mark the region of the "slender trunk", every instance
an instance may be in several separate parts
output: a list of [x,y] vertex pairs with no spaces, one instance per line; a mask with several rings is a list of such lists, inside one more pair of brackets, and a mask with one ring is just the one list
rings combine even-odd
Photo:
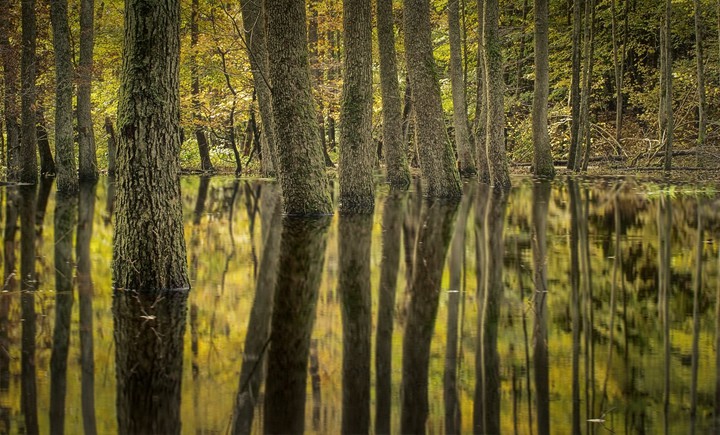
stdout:
[[698,154],[697,158],[698,166],[703,166],[703,162],[706,160],[703,154],[706,142],[706,94],[704,64],[704,53],[703,46],[704,40],[703,29],[704,31],[700,0],[693,0],[696,40],[695,42],[696,50],[697,82],[698,90],[698,125],[697,146]]
[[673,103],[672,66],[673,59],[672,52],[672,0],[666,0],[664,10],[664,18],[662,26],[662,31],[664,34],[662,49],[664,62],[661,67],[663,79],[662,83],[664,94],[663,104],[664,120],[665,127],[663,132],[665,157],[664,158],[664,170],[668,172],[671,168],[672,153],[674,130]]
[[477,33],[478,43],[476,72],[477,76],[476,115],[475,120],[475,141],[477,161],[478,181],[486,184],[490,184],[490,173],[488,161],[487,144],[487,77],[484,59],[484,47],[483,43],[484,31],[484,8],[485,0],[477,0],[478,18],[478,29]]
[[568,156],[567,169],[574,169],[580,141],[580,107],[581,99],[580,82],[581,60],[581,40],[583,12],[584,1],[591,1],[589,0],[573,0],[573,18],[572,41],[572,65],[570,97],[571,99],[571,141]]
[[199,0],[192,0],[191,5],[191,14],[190,27],[191,33],[190,52],[191,95],[193,111],[192,115],[194,132],[197,142],[201,163],[201,171],[206,172],[210,172],[214,170],[210,157],[208,140],[202,125],[201,116],[201,112],[199,74],[197,55],[198,48],[197,47],[199,36]]
[[34,184],[37,183],[38,170],[37,165],[37,147],[35,113],[36,91],[36,27],[35,0],[22,0],[22,14],[21,18],[22,30],[21,88],[21,141],[18,156],[18,171],[16,181]]
[[91,88],[93,73],[94,27],[94,0],[80,0],[80,19],[79,62],[77,74],[78,78],[77,113],[78,137],[79,169],[79,179],[83,181],[92,181],[98,178],[98,170],[93,122],[91,112],[92,108],[91,95]]
[[339,205],[341,213],[362,214],[372,214],[374,207],[374,197],[375,191],[373,178],[375,157],[372,135],[372,10],[370,0],[343,0],[344,75],[340,119],[340,151],[339,170],[340,192]]
[[283,138],[282,145],[278,147],[278,171],[284,197],[284,211],[288,214],[327,214],[332,212],[332,207],[323,157],[312,94],[307,45],[305,2],[300,0],[279,0],[266,3],[267,12],[268,54],[270,61],[269,75],[273,88],[272,100],[278,138]]
[[405,144],[403,137],[403,123],[397,67],[394,30],[394,17],[392,0],[377,0],[376,6],[377,28],[379,52],[381,94],[382,100],[382,133],[386,167],[387,179],[391,187],[406,189],[410,186],[410,175]]
[[426,197],[437,198],[459,198],[462,194],[460,180],[453,153],[444,122],[437,68],[433,55],[429,0],[405,0],[404,5],[404,25],[407,68],[413,88],[412,93],[415,112],[417,145],[423,181],[423,193]]
[[[518,57],[516,63],[516,80],[515,93],[514,97],[518,98],[521,88],[523,72],[526,38],[524,30],[520,36],[518,52]],[[529,0],[524,0],[522,10],[522,18],[521,22],[526,23],[528,14],[529,4]]]
[[534,159],[533,166],[535,176],[552,178],[555,174],[548,128],[548,115],[549,73],[549,9],[548,0],[534,0],[535,45],[534,50],[535,75],[532,122]]
[[615,138],[618,143],[621,139],[622,135],[621,127],[622,127],[622,86],[623,79],[622,74],[624,59],[619,59],[618,49],[617,24],[616,0],[611,0],[611,22],[612,42],[613,62],[615,78],[616,102],[616,125]]
[[6,136],[7,180],[16,180],[19,172],[20,137],[20,108],[18,104],[18,63],[19,51],[16,43],[11,42],[11,37],[14,33],[15,25],[17,21],[17,7],[10,6],[17,3],[10,0],[0,0],[0,10],[4,11],[4,16],[0,23],[0,57],[2,57],[4,93],[3,100],[3,112],[7,137]]
[[453,106],[453,122],[455,137],[455,143],[460,176],[473,176],[477,173],[474,154],[471,144],[470,132],[468,128],[467,107],[465,95],[466,83],[463,76],[462,42],[461,37],[459,6],[460,0],[449,0],[448,5],[448,22],[450,45],[450,72]]
[[583,42],[585,55],[584,60],[582,78],[583,83],[580,107],[580,118],[578,136],[578,148],[575,156],[574,171],[580,171],[584,169],[586,158],[589,158],[589,149],[591,142],[591,126],[589,108],[590,110],[590,98],[592,91],[592,73],[594,61],[594,41],[595,19],[595,10],[596,0],[586,0],[584,21],[585,23]]
[[484,59],[486,75],[487,110],[487,153],[490,176],[490,184],[500,189],[508,190],[511,185],[505,149],[505,132],[504,91],[505,87],[503,75],[502,42],[499,30],[499,17],[500,13],[498,0],[485,0],[483,41],[484,49]]

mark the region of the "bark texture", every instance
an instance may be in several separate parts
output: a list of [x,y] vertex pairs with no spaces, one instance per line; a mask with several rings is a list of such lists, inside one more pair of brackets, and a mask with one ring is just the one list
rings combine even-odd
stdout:
[[199,37],[199,0],[192,0],[191,5],[191,20],[190,24],[191,30],[191,51],[190,62],[191,84],[191,93],[193,112],[193,126],[201,162],[201,171],[209,172],[214,170],[211,162],[209,150],[209,144],[200,120],[201,116],[200,112],[201,106],[199,99],[200,91],[198,62],[197,61],[197,45]]
[[486,184],[490,182],[490,175],[487,150],[487,76],[484,59],[484,47],[482,42],[484,33],[484,8],[485,0],[477,0],[478,20],[478,26],[477,35],[478,39],[477,58],[477,89],[476,102],[475,135],[475,139],[477,162],[478,181]]
[[77,75],[78,80],[77,97],[78,152],[79,156],[79,179],[83,181],[95,181],[98,176],[98,169],[96,153],[96,147],[92,117],[91,87],[93,75],[94,29],[94,0],[80,0],[80,22],[79,61]]
[[56,82],[55,109],[55,140],[57,187],[58,192],[67,193],[75,193],[78,189],[78,179],[75,164],[72,99],[73,91],[73,71],[70,42],[70,32],[68,20],[68,5],[67,0],[52,0],[51,5],[51,18],[53,30],[53,46],[55,58]]
[[181,386],[183,367],[183,347],[186,324],[188,290],[153,290],[138,292],[131,290],[115,290],[113,297],[113,306],[116,378],[117,387],[116,400],[119,433],[150,433],[181,434]]
[[581,57],[581,41],[583,10],[583,0],[573,0],[573,18],[572,41],[572,61],[571,84],[570,88],[571,96],[571,141],[568,156],[567,169],[574,169],[579,142],[580,122],[580,104],[581,100],[580,87]]
[[487,111],[487,154],[490,176],[490,184],[500,189],[509,189],[511,184],[507,162],[504,131],[505,125],[504,100],[504,91],[505,87],[503,75],[502,43],[499,31],[499,7],[498,0],[486,0],[484,12],[484,30],[483,37],[485,69],[486,73]]
[[671,168],[672,153],[674,130],[673,101],[672,66],[673,61],[672,50],[672,4],[671,0],[666,0],[664,8],[664,17],[661,32],[663,34],[661,52],[662,50],[661,75],[661,83],[663,98],[661,98],[662,106],[661,124],[663,125],[661,132],[661,141],[664,145],[665,156],[664,159],[664,169],[668,172]]
[[292,215],[315,215],[332,213],[332,208],[314,104],[312,97],[307,44],[305,3],[301,0],[277,0],[266,3],[268,42],[268,54],[270,61],[269,75],[273,87],[272,100],[278,144],[278,172],[283,195],[285,213]]
[[448,5],[448,23],[450,46],[450,72],[453,106],[453,121],[455,141],[460,176],[473,176],[477,173],[474,154],[471,144],[467,115],[466,88],[463,71],[462,44],[460,25],[459,0],[449,0]]
[[375,161],[375,152],[372,136],[372,17],[370,0],[343,0],[344,75],[340,117],[340,154],[339,158],[340,206],[341,213],[372,214],[374,207],[374,187],[373,176]]
[[269,80],[269,69],[264,5],[262,0],[241,0],[242,15],[246,41],[248,46],[249,56],[262,124],[263,134],[261,138],[262,172],[264,176],[275,176],[277,168],[277,150],[271,90]]
[[422,175],[424,196],[434,198],[459,198],[462,194],[460,180],[453,151],[445,127],[440,95],[439,76],[433,55],[429,0],[408,0],[403,3],[405,34],[406,60],[410,81],[412,85],[412,97],[415,110],[417,148]]
[[21,84],[21,117],[22,121],[21,142],[19,152],[17,181],[36,184],[38,172],[37,161],[37,147],[35,117],[36,81],[36,25],[35,0],[22,0],[21,14],[22,32]]
[[4,92],[3,99],[3,112],[6,131],[7,169],[7,179],[12,180],[17,178],[19,167],[20,131],[20,108],[18,102],[18,73],[19,50],[16,43],[11,42],[10,36],[16,26],[17,14],[16,7],[10,6],[14,3],[9,0],[0,0],[0,10],[5,11],[4,16],[0,23],[0,55],[2,59]]
[[394,31],[394,17],[392,0],[377,0],[376,6],[377,28],[379,52],[381,96],[382,100],[382,122],[383,146],[385,157],[387,180],[392,187],[404,189],[408,188],[410,184],[410,175],[406,151],[403,138],[402,117],[402,107],[398,79],[397,60]]
[[180,9],[178,0],[171,0],[165,4],[136,0],[130,0],[125,2],[125,44],[118,112],[119,145],[117,152],[117,208],[113,258],[114,286],[119,289],[161,289],[188,288],[186,253],[183,230],[179,175],[179,46]]
[[547,108],[549,89],[549,56],[548,23],[549,11],[548,0],[535,0],[534,4],[535,42],[534,58],[535,62],[535,77],[532,120],[534,152],[533,172],[535,176],[552,178],[555,174],[547,122],[548,118]]

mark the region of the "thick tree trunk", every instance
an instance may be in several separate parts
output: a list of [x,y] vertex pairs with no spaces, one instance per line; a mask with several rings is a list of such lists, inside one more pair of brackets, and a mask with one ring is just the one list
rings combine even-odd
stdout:
[[270,61],[270,79],[273,86],[272,104],[274,112],[277,138],[284,138],[278,142],[278,171],[284,197],[284,210],[286,214],[299,215],[327,214],[332,213],[332,207],[318,129],[312,93],[308,60],[305,3],[301,0],[278,0],[267,3],[268,54]]
[[125,4],[125,44],[118,112],[118,127],[120,134],[117,158],[117,209],[114,239],[114,272],[113,279],[115,288],[132,290],[188,288],[186,253],[184,241],[179,176],[179,33],[180,15],[179,0],[172,0],[167,4],[149,4],[142,0],[128,0]]
[[583,11],[584,1],[590,0],[573,0],[573,18],[572,41],[572,65],[570,97],[571,97],[571,140],[568,155],[567,169],[574,169],[580,138],[580,114],[581,92],[580,88],[581,60],[581,42]]
[[275,176],[277,168],[277,157],[275,127],[269,81],[269,69],[264,5],[262,0],[241,0],[243,24],[246,33],[245,37],[248,44],[249,57],[258,103],[263,130],[261,146],[262,150],[262,170],[263,176]]
[[698,97],[698,127],[697,144],[698,154],[697,158],[698,166],[702,166],[706,159],[704,155],[706,140],[706,94],[704,66],[703,33],[703,23],[700,0],[693,0],[696,38],[696,59],[697,75]]
[[40,106],[36,112],[36,132],[40,161],[40,174],[43,176],[54,176],[56,173],[56,168],[49,141],[48,132],[44,115],[44,109]]
[[78,78],[77,113],[79,166],[79,180],[84,181],[95,181],[98,176],[98,169],[94,131],[92,116],[91,87],[93,75],[94,27],[94,0],[80,0],[80,21],[79,62],[77,74]]
[[453,121],[456,150],[459,163],[459,172],[461,176],[473,176],[477,173],[474,154],[471,144],[470,134],[468,126],[467,107],[465,89],[466,88],[463,73],[462,46],[460,26],[459,5],[460,0],[449,0],[448,5],[448,22],[450,45],[450,72],[453,106]]
[[484,8],[485,0],[477,0],[478,18],[478,27],[477,36],[478,40],[477,59],[477,84],[475,130],[475,139],[477,162],[478,182],[487,184],[490,183],[490,172],[488,160],[487,145],[487,77],[484,59],[484,46],[482,42],[484,33]]
[[55,58],[56,82],[55,117],[55,138],[57,185],[58,192],[67,193],[75,193],[78,189],[78,180],[75,163],[72,96],[73,92],[73,69],[71,57],[70,34],[67,11],[67,0],[53,0],[51,4],[51,16],[53,31],[53,46]]
[[17,179],[19,169],[20,127],[19,123],[20,115],[20,108],[18,104],[18,69],[19,51],[16,43],[12,43],[10,38],[14,31],[17,18],[17,8],[10,5],[16,3],[9,0],[0,0],[0,10],[5,11],[4,16],[0,23],[0,57],[2,57],[4,90],[3,109],[6,130],[7,180],[13,180]]
[[499,5],[498,0],[486,0],[484,12],[484,31],[483,36],[485,69],[486,73],[487,111],[487,152],[490,177],[490,184],[496,188],[509,189],[511,185],[505,148],[505,137],[504,132],[505,124],[504,101],[504,93],[505,87],[503,74],[502,43],[499,31]]
[[415,110],[417,149],[419,153],[423,184],[423,193],[426,197],[437,198],[459,198],[462,194],[460,180],[451,144],[445,127],[438,78],[439,74],[433,56],[429,0],[406,0],[403,5],[404,13],[406,60],[409,75],[412,86],[412,97]]
[[375,158],[372,136],[372,17],[370,0],[343,0],[344,75],[340,119],[340,153],[339,170],[340,192],[340,213],[365,214],[372,214],[374,207],[374,184],[373,177]]
[[375,362],[376,383],[375,392],[375,402],[376,406],[375,419],[375,434],[391,434],[392,372],[392,338],[394,326],[395,303],[398,280],[398,271],[400,259],[400,249],[403,219],[405,214],[407,195],[399,190],[391,191],[385,202],[383,213],[382,252],[382,257],[376,339]]
[[379,53],[381,94],[382,98],[382,131],[385,156],[387,179],[390,185],[395,188],[406,189],[410,184],[410,174],[408,165],[406,148],[403,139],[401,100],[398,79],[394,29],[394,18],[392,0],[377,0],[377,8],[376,12]]
[[[338,241],[339,263],[338,293],[341,299],[343,334],[342,415],[342,433],[370,433],[370,367],[372,324],[370,253],[373,222],[372,214],[354,215],[341,214],[339,221],[339,232]],[[370,28],[370,19],[366,23]]]
[[554,177],[555,173],[547,122],[548,118],[547,108],[549,89],[549,40],[548,33],[549,8],[548,0],[534,0],[534,23],[535,27],[534,42],[535,81],[534,86],[532,124],[534,150],[533,174],[538,177]]
[[441,282],[446,256],[452,236],[458,207],[458,202],[425,201],[424,209],[416,246],[415,263],[409,289],[410,297],[405,334],[403,338],[401,418],[400,433],[411,433],[418,434],[425,433],[426,424],[429,413],[428,390],[428,380],[430,356],[430,346],[435,324],[439,302]]
[[22,120],[21,139],[19,152],[17,181],[33,184],[37,183],[38,170],[37,165],[37,148],[35,114],[36,94],[36,26],[35,0],[22,0],[22,14],[21,18],[22,28],[21,90],[21,116]]
[[197,142],[201,163],[201,171],[206,172],[210,172],[214,170],[210,157],[209,148],[209,144],[204,130],[201,124],[201,115],[200,110],[201,106],[199,98],[200,92],[199,75],[197,57],[197,45],[199,37],[199,0],[192,0],[191,5],[191,41],[190,48],[191,52],[190,59],[191,85],[191,95],[193,111],[192,115],[194,132]]

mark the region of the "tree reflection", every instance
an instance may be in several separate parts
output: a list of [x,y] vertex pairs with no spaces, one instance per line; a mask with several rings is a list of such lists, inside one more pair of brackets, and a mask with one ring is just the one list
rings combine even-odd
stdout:
[[55,201],[54,230],[55,293],[55,320],[53,332],[53,342],[50,366],[50,429],[52,433],[63,433],[65,425],[65,404],[67,385],[67,367],[70,339],[70,333],[73,299],[73,258],[72,254],[74,230],[76,226],[77,206],[78,197],[58,194]]
[[39,433],[37,410],[36,361],[35,359],[36,338],[35,290],[37,289],[36,256],[35,244],[36,240],[35,218],[36,214],[36,186],[31,186],[19,186],[20,200],[21,246],[21,313],[22,317],[21,360],[21,407],[25,422],[25,432],[29,434],[35,434]]
[[232,427],[232,434],[247,434],[251,432],[255,408],[258,401],[260,388],[265,374],[265,353],[269,343],[270,329],[270,324],[273,308],[273,299],[276,283],[282,225],[282,206],[279,195],[279,186],[272,185],[264,188],[261,205],[263,248],[256,284],[255,294],[248,324],[248,330],[245,341],[238,391],[236,396]]
[[117,411],[119,433],[151,433],[176,434],[181,432],[181,385],[183,362],[183,347],[188,293],[188,289],[170,290],[151,290],[139,291],[116,289],[113,294],[114,335],[116,349]]
[[3,278],[3,291],[0,295],[0,391],[4,393],[10,389],[10,365],[11,361],[10,354],[10,317],[11,293],[17,292],[16,267],[16,241],[19,199],[17,188],[9,186],[6,191],[5,224],[3,236],[4,243],[3,247],[4,251],[3,260],[4,273]]
[[401,433],[425,433],[425,426],[429,411],[428,398],[428,375],[431,341],[437,313],[443,268],[454,226],[458,206],[457,202],[427,201],[423,205],[423,210],[416,242],[413,273],[409,291],[410,299],[405,333],[403,341],[401,426]]
[[370,357],[371,323],[370,251],[373,216],[341,214],[339,218],[339,277],[338,288],[342,309],[343,338],[342,415],[342,432],[346,434],[355,433],[368,433],[370,421]]
[[407,199],[407,194],[403,191],[392,190],[386,199],[383,210],[382,257],[375,353],[376,357],[375,365],[376,379],[375,395],[376,401],[375,432],[379,434],[391,434],[392,366],[392,338],[394,326],[394,320],[396,293],[400,253],[401,234]]
[[304,429],[307,370],[311,334],[314,325],[316,305],[323,267],[326,244],[326,235],[331,217],[305,218],[285,216],[283,222],[277,282],[275,291],[268,362],[265,403],[264,408],[264,429],[266,433],[301,433]]
[[534,297],[535,325],[533,337],[533,360],[535,372],[535,381],[537,404],[537,413],[538,433],[542,435],[550,434],[550,414],[549,381],[547,314],[547,298],[548,294],[547,281],[547,249],[546,244],[547,218],[551,189],[550,183],[546,181],[533,183],[533,197],[532,216],[533,230],[532,243],[535,291]]

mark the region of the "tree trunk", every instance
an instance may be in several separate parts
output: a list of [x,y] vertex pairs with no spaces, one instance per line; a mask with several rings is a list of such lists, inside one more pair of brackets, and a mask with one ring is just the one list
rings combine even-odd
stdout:
[[535,77],[533,103],[532,125],[534,150],[533,174],[538,177],[552,178],[555,174],[548,127],[548,115],[547,111],[549,88],[549,23],[549,9],[548,0],[534,0],[535,45],[534,49]]
[[[517,62],[516,63],[516,82],[515,93],[514,97],[517,99],[519,96],[522,85],[523,75],[523,70],[525,54],[526,35],[523,29],[520,37]],[[525,23],[527,21],[527,17],[529,8],[529,0],[523,0],[522,13],[522,18],[521,23]]]
[[21,90],[21,116],[22,120],[21,141],[18,155],[19,171],[15,180],[33,184],[37,183],[38,170],[37,165],[37,146],[35,117],[36,91],[36,25],[35,0],[22,0],[22,14],[21,18],[22,28]]
[[412,87],[412,95],[415,111],[417,147],[419,153],[423,184],[423,193],[426,197],[437,198],[459,198],[462,194],[460,181],[451,144],[448,137],[444,122],[437,68],[433,56],[429,0],[406,0],[403,5],[404,15],[406,59],[407,67]]
[[595,18],[595,0],[586,0],[585,7],[585,14],[584,18],[585,26],[583,38],[584,51],[585,55],[584,61],[582,78],[583,82],[580,106],[580,112],[578,132],[578,146],[573,167],[575,171],[582,171],[586,166],[586,160],[589,159],[589,148],[591,144],[591,126],[589,108],[592,89],[592,73],[594,61],[594,40]]
[[623,78],[622,76],[623,72],[622,64],[624,63],[624,57],[621,59],[619,58],[618,49],[616,0],[611,0],[611,17],[612,39],[613,62],[615,77],[616,103],[616,126],[615,137],[616,141],[620,142],[622,135],[622,110],[623,100],[622,96]]
[[376,10],[379,53],[381,94],[382,98],[382,133],[386,167],[387,179],[391,187],[406,189],[410,186],[410,174],[408,165],[406,148],[403,139],[401,103],[397,69],[397,62],[394,31],[394,18],[392,0],[377,0]]
[[581,95],[580,84],[581,62],[581,41],[583,12],[584,1],[591,1],[589,0],[573,0],[573,18],[572,41],[572,66],[570,95],[571,99],[571,141],[568,156],[567,169],[574,169],[580,140],[580,111]]
[[461,33],[460,28],[459,5],[460,0],[449,0],[448,5],[448,22],[450,45],[450,72],[453,106],[453,121],[456,150],[459,163],[459,172],[461,176],[473,176],[477,173],[474,154],[471,146],[470,133],[468,128],[467,107],[465,92],[466,85],[463,74]]
[[0,57],[2,57],[4,90],[3,109],[6,130],[7,172],[7,180],[17,180],[19,169],[20,127],[19,123],[20,115],[20,109],[18,105],[18,61],[19,51],[16,43],[11,42],[17,18],[17,8],[10,5],[16,3],[9,0],[0,0],[0,10],[4,11],[4,16],[0,23]]
[[190,52],[191,95],[193,111],[192,115],[194,132],[197,142],[201,163],[201,171],[206,172],[210,172],[214,171],[210,157],[208,141],[204,130],[201,123],[201,104],[199,98],[200,92],[199,75],[197,57],[197,45],[199,37],[199,0],[192,0],[191,5],[191,35]]
[[486,75],[487,109],[487,152],[491,186],[502,189],[509,189],[511,184],[507,162],[504,131],[505,127],[504,98],[504,87],[502,49],[502,43],[499,31],[499,7],[498,0],[485,0],[483,41],[484,47],[484,59]]
[[308,60],[305,3],[301,0],[278,0],[267,3],[268,54],[270,61],[270,79],[273,86],[272,98],[277,138],[283,138],[281,147],[278,140],[278,171],[284,197],[284,210],[286,214],[301,215],[325,214],[332,213],[332,207],[318,129],[312,93]]
[[412,277],[409,290],[410,297],[405,334],[403,338],[401,418],[400,433],[424,434],[429,413],[428,390],[430,347],[433,334],[439,301],[441,283],[445,260],[452,236],[458,207],[458,202],[426,201],[424,207],[418,238]]
[[180,15],[179,0],[172,0],[167,4],[150,4],[141,0],[128,0],[125,4],[125,44],[118,112],[119,145],[117,152],[117,208],[114,241],[114,270],[113,281],[115,288],[132,290],[147,289],[176,289],[189,287],[183,227],[179,175],[179,35]]
[[78,78],[77,113],[78,137],[79,169],[79,179],[83,181],[95,181],[98,176],[98,167],[96,153],[96,148],[92,115],[91,89],[93,74],[94,26],[94,0],[80,0],[80,19],[79,62],[77,74]]
[[664,169],[668,172],[671,168],[672,151],[674,130],[673,105],[672,66],[672,29],[671,25],[672,21],[672,4],[671,0],[665,0],[664,17],[662,28],[664,35],[662,50],[664,54],[663,59],[662,71],[664,92],[663,106],[665,126],[663,134],[665,155],[664,162]]
[[277,157],[275,127],[272,104],[271,91],[269,81],[269,69],[265,23],[266,19],[263,2],[259,0],[241,0],[243,25],[248,43],[249,59],[253,77],[263,129],[262,142],[262,176],[275,176],[277,168]]
[[55,58],[56,82],[55,117],[55,140],[57,179],[57,191],[64,193],[75,193],[78,189],[78,179],[75,165],[72,98],[73,92],[73,71],[70,42],[70,32],[67,11],[67,0],[56,0],[51,2],[51,16],[53,31],[53,46]]
[[116,136],[113,124],[110,117],[105,117],[104,127],[106,132],[108,136],[108,146],[107,144],[108,150],[108,176],[113,177],[116,175],[116,157],[117,145]]
[[48,133],[44,116],[44,110],[40,106],[36,112],[36,134],[40,158],[40,174],[43,176],[54,176],[56,172],[55,164],[49,142]]
[[475,130],[475,140],[477,161],[478,181],[485,184],[490,184],[490,172],[488,160],[487,145],[487,77],[484,59],[484,46],[482,42],[484,33],[484,8],[485,0],[477,0],[478,18],[478,27],[477,36],[478,40],[477,59],[477,84]]
[[704,65],[703,42],[704,42],[701,6],[700,0],[693,0],[696,38],[696,58],[697,74],[698,96],[698,127],[697,144],[698,154],[697,158],[698,166],[702,166],[706,159],[704,155],[706,139],[706,94]]
[[[342,433],[370,433],[370,382],[372,319],[370,254],[373,219],[371,214],[355,215],[341,214],[339,219],[338,240],[339,265],[338,291],[340,298],[343,330],[342,387]],[[368,0],[367,8],[368,18],[365,23],[369,29],[371,22],[369,15],[370,4]]]
[[377,320],[375,370],[376,375],[375,402],[376,406],[375,419],[375,434],[391,434],[392,374],[392,338],[394,326],[395,303],[398,280],[398,271],[400,259],[400,249],[402,229],[402,224],[406,208],[407,195],[399,190],[391,191],[386,200],[383,211],[382,258]]
[[372,214],[374,207],[374,183],[373,178],[375,157],[372,136],[372,17],[370,0],[343,0],[344,75],[340,119],[340,154],[339,169],[340,191],[340,209],[341,213],[362,214]]

